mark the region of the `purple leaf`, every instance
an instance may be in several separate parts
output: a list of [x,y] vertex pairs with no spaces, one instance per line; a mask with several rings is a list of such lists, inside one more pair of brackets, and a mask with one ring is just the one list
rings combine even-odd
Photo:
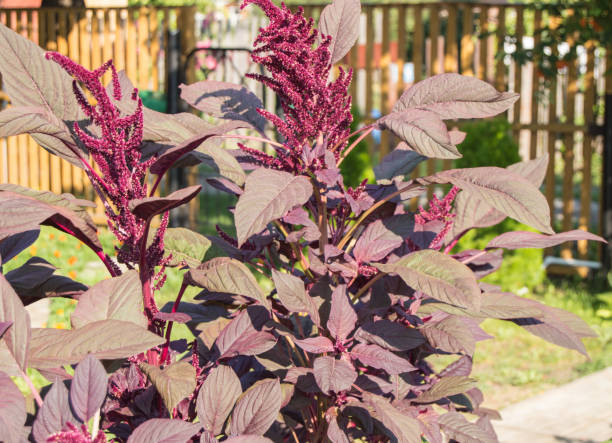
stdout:
[[0,340],[4,335],[4,334],[13,323],[12,321],[8,321],[4,322],[5,321],[0,321]]
[[53,368],[67,364],[75,364],[85,358],[90,353],[100,360],[109,360],[121,358],[126,358],[162,344],[165,339],[149,331],[130,322],[109,319],[86,324],[80,328],[71,330],[49,329],[33,329],[28,357],[30,362],[29,366],[42,369]]
[[383,397],[369,394],[364,396],[364,400],[374,408],[375,412],[374,416],[380,420],[386,428],[387,433],[391,433],[390,437],[395,437],[398,443],[417,443],[421,441],[421,433],[418,421],[402,412],[391,404]]
[[331,4],[325,7],[321,13],[319,20],[319,31],[324,36],[331,36],[332,38],[329,48],[331,56],[331,63],[334,64],[341,60],[355,43],[359,36],[359,31],[361,7],[359,0],[334,0]]
[[282,394],[280,384],[278,379],[264,379],[256,383],[245,392],[238,400],[232,414],[230,429],[232,434],[243,434],[263,435],[270,427],[276,419],[281,406]]
[[511,293],[495,292],[497,293],[487,293],[483,294],[481,307],[477,315],[486,318],[511,319],[530,317],[538,318],[543,316],[544,312],[535,304],[531,301],[517,296]]
[[520,175],[524,177],[536,187],[540,188],[545,178],[549,160],[548,154],[544,154],[543,156],[528,161],[520,162],[511,165],[505,168],[512,172]]
[[374,171],[377,182],[383,184],[390,184],[395,179],[404,177],[409,174],[423,161],[428,158],[421,155],[412,149],[404,142],[400,142],[396,148],[382,159],[379,164],[374,167]]
[[75,415],[82,422],[86,422],[95,415],[96,411],[101,407],[106,396],[107,388],[107,375],[105,370],[101,363],[94,357],[90,354],[78,364],[75,370],[70,389],[70,404]]
[[462,189],[469,197],[484,201],[487,205],[520,222],[528,225],[547,233],[553,233],[550,223],[550,211],[546,199],[530,181],[518,174],[501,168],[491,167],[479,167],[466,169],[454,169],[441,172],[427,179],[437,183],[450,183]]
[[219,358],[227,358],[239,355],[258,355],[272,348],[275,344],[276,340],[272,334],[261,329],[262,325],[265,321],[265,317],[258,310],[252,309],[247,309],[234,318],[221,332],[216,340],[216,344],[220,354]]
[[0,274],[0,321],[5,322],[11,322],[12,326],[3,334],[2,339],[6,344],[10,354],[21,369],[25,370],[28,364],[28,355],[30,344],[30,337],[31,333],[30,318],[21,301],[6,279],[4,275]]
[[500,248],[510,249],[529,248],[546,248],[555,246],[569,241],[590,240],[607,243],[604,239],[598,236],[582,230],[573,230],[566,232],[550,235],[544,235],[532,232],[524,231],[507,232],[496,237],[489,242],[486,247],[487,249]]
[[329,440],[333,443],[350,443],[349,439],[345,432],[342,430],[338,424],[336,416],[332,416],[327,419],[328,423],[328,427],[326,435]]
[[342,285],[335,288],[332,295],[331,308],[328,321],[327,322],[327,328],[334,338],[342,343],[353,330],[357,321],[357,316],[350,302],[347,294],[346,285]]
[[163,369],[155,366],[144,363],[140,363],[140,368],[149,378],[162,398],[167,409],[171,411],[177,406],[180,401],[192,394],[196,387],[196,371],[189,360],[183,360],[171,364]]
[[425,339],[419,331],[413,328],[409,328],[400,323],[387,320],[380,320],[365,324],[356,331],[355,338],[360,341],[378,345],[391,351],[405,351],[413,349],[424,343]]
[[404,111],[398,112],[394,112],[378,120],[379,126],[384,129],[388,129],[417,153],[430,158],[454,159],[462,157],[454,144],[446,126],[442,120],[434,113],[430,111],[410,108]]
[[5,237],[6,238],[0,238],[0,266],[3,265],[35,242],[39,235],[40,231],[38,228],[30,230]]
[[320,326],[320,321],[318,307],[313,298],[306,292],[303,281],[299,278],[292,275],[279,272],[272,268],[272,276],[277,292],[278,297],[285,308],[292,312],[307,312],[311,320],[318,326]]
[[301,348],[306,351],[314,354],[318,354],[326,352],[334,352],[334,346],[332,342],[327,338],[323,336],[318,337],[307,338],[302,340],[296,339],[294,340],[297,345]]
[[188,314],[179,312],[169,313],[159,311],[155,314],[154,319],[161,320],[167,322],[171,321],[177,323],[185,324],[192,320],[192,317]]
[[405,237],[414,229],[414,219],[412,215],[407,214],[403,215],[398,215],[382,220],[377,220],[369,224],[356,243],[353,252],[355,259],[360,262],[380,261],[392,251],[403,244]]
[[157,158],[150,168],[150,172],[157,175],[164,175],[172,166],[176,162],[182,157],[188,153],[194,150],[208,139],[219,135],[220,131],[211,130],[210,132],[193,137],[170,149],[169,149]]
[[494,116],[508,109],[519,97],[517,93],[499,92],[487,83],[474,77],[470,77],[452,73],[446,73],[433,76],[415,84],[404,93],[396,103],[393,109],[394,112],[403,111],[413,108],[425,109],[434,112],[443,119],[456,119],[479,118]]
[[223,441],[229,443],[273,443],[273,441],[265,437],[257,435],[251,434],[243,434],[237,436],[231,437]]
[[139,199],[134,199],[129,202],[129,208],[132,213],[138,217],[145,220],[149,220],[155,216],[180,206],[188,202],[198,195],[201,190],[201,185],[195,185],[174,192],[165,197],[147,197]]
[[460,317],[454,316],[450,316],[445,319],[435,324],[428,324],[424,327],[420,329],[421,333],[426,337],[430,345],[445,352],[454,353],[466,353],[469,357],[473,355],[475,348],[475,340],[470,330]]
[[221,119],[242,121],[248,123],[261,132],[265,129],[266,121],[256,110],[264,107],[260,99],[246,87],[242,85],[210,80],[205,80],[189,85],[181,84],[181,98],[195,108],[205,113]]
[[199,432],[201,425],[197,423],[191,423],[177,419],[172,419],[157,418],[150,419],[139,425],[130,436],[127,441],[130,443],[154,442],[159,443],[183,443],[190,441],[191,437]]
[[357,374],[352,364],[345,360],[327,356],[317,357],[313,364],[314,376],[318,386],[326,394],[333,392],[338,393],[344,391],[349,390],[357,378]]
[[229,366],[221,365],[212,370],[200,388],[197,400],[197,411],[199,419],[205,429],[216,435],[220,434],[223,430],[223,426],[236,401],[242,393],[241,384],[233,369]]
[[43,405],[38,411],[32,429],[32,434],[36,442],[46,442],[49,435],[61,431],[67,421],[75,424],[79,422],[72,414],[69,403],[69,394],[67,389],[61,381],[56,381],[45,396]]
[[143,313],[142,286],[137,271],[133,270],[126,272],[119,277],[103,280],[92,287],[80,296],[76,307],[71,316],[72,327],[79,328],[90,323],[108,319],[112,319],[130,322],[142,327],[147,327],[147,320]]
[[450,439],[467,443],[496,443],[497,441],[487,432],[475,424],[468,421],[459,412],[448,412],[445,414],[440,416],[438,420],[440,426],[444,433]]
[[419,396],[415,399],[411,399],[412,402],[419,403],[427,403],[434,402],[440,399],[465,392],[472,388],[476,385],[476,380],[462,375],[456,376],[446,376],[441,378],[429,389],[419,394]]
[[480,290],[472,271],[465,265],[442,253],[431,250],[424,250],[411,253],[392,264],[375,264],[377,268],[384,272],[398,274],[404,282],[414,289],[425,293],[431,297],[444,302],[461,307],[468,307],[477,311],[480,304]]
[[311,182],[305,176],[295,176],[286,172],[260,168],[251,173],[246,180],[244,193],[239,197],[236,207],[235,214],[236,229],[239,246],[243,245],[251,236],[260,232],[266,227],[269,222],[282,218],[292,209],[303,204],[309,200],[313,192]]
[[461,356],[461,357],[449,365],[444,369],[440,372],[439,377],[455,376],[467,376],[471,374],[473,365],[471,357],[465,356]]
[[7,374],[0,372],[0,441],[11,442],[22,441],[24,436],[24,430],[23,426],[26,420],[27,415],[25,402],[24,398],[19,389]]
[[364,365],[384,370],[391,375],[395,375],[416,370],[416,368],[405,359],[394,354],[390,351],[384,349],[377,345],[370,345],[359,343],[350,352],[352,358],[359,359]]
[[466,250],[454,255],[452,257],[461,262],[468,260],[467,266],[473,271],[476,278],[481,279],[490,274],[496,271],[501,267],[503,260],[503,253],[501,250],[489,251],[483,254],[483,251],[477,250]]
[[218,257],[203,263],[195,269],[191,269],[188,273],[186,277],[189,283],[206,289],[211,292],[218,292],[246,296],[256,300],[265,307],[269,309],[270,304],[262,290],[250,271],[244,264],[237,260],[224,257]]
[[[44,51],[34,43],[3,25],[0,28],[0,71],[6,92],[11,98],[13,107],[32,107],[43,108],[32,118],[33,113],[23,114],[24,118],[34,119],[36,124],[40,125],[40,132],[33,133],[34,139],[48,151],[68,161],[78,167],[83,168],[82,163],[72,150],[63,143],[67,141],[76,151],[80,151],[70,136],[69,130],[65,122],[83,121],[86,117],[74,97],[71,77],[58,65],[44,57]],[[31,124],[27,128],[35,130]],[[11,112],[21,112],[17,109]]]

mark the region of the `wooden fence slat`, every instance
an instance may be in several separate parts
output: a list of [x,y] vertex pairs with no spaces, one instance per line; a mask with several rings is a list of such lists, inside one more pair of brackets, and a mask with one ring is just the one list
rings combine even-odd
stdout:
[[[564,162],[563,197],[563,212],[562,231],[567,231],[571,230],[574,205],[573,187],[574,173],[574,155],[575,133],[572,132],[565,135],[563,157]],[[575,121],[575,101],[577,89],[577,61],[569,62],[568,70],[567,99],[565,116],[567,122],[572,123]],[[561,249],[561,256],[564,258],[572,258],[571,243],[565,243]]]
[[397,91],[397,95],[399,98],[405,89],[404,76],[404,67],[406,60],[406,35],[408,32],[406,22],[406,13],[407,5],[400,5],[398,8],[398,23],[397,27],[398,37],[398,47],[397,68],[398,74]]
[[457,5],[450,5],[448,8],[448,14],[446,34],[446,47],[444,63],[444,68],[445,72],[452,72],[456,73],[459,71],[459,67],[457,37]]
[[[58,52],[64,55],[69,55],[68,42],[68,10],[60,10],[58,14],[58,33],[57,37],[58,45]],[[72,187],[72,165],[64,160],[61,160],[61,180],[62,192],[73,192]]]
[[129,79],[136,85],[138,85],[138,80],[137,50],[137,35],[135,19],[135,11],[130,9],[127,10],[126,29],[126,54],[126,72]]
[[81,11],[79,14],[79,53],[80,51],[79,63],[83,66],[88,69],[92,69],[91,56],[90,41],[91,35],[90,31],[88,18],[87,11]]
[[[384,8],[382,11],[382,44],[381,64],[380,68],[381,72],[381,110],[382,115],[386,115],[391,111],[390,100],[390,91],[391,77],[390,73],[391,65],[390,38],[391,27],[390,24],[390,8]],[[390,135],[389,131],[382,131],[381,136],[381,140],[379,152],[380,160],[390,151]]]
[[[146,7],[141,7],[138,11],[138,19],[137,23],[138,41],[137,51],[138,55],[138,86],[140,90],[146,90],[150,89],[149,85],[150,75],[149,76],[150,68],[149,47],[148,43],[149,37],[148,31],[149,9]],[[182,48],[182,50],[187,51],[194,48]]]
[[495,86],[500,91],[505,90],[506,83],[505,80],[505,74],[506,68],[504,62],[504,58],[502,54],[504,54],[504,46],[506,30],[505,22],[506,20],[506,8],[501,5],[498,9],[498,24],[496,33],[497,47],[497,60],[495,70]]
[[[521,123],[521,106],[524,99],[521,94],[522,89],[522,65],[514,60],[513,64],[514,68],[514,92],[519,93],[519,98],[514,105],[513,112],[513,123]],[[515,34],[517,49],[521,49],[524,33],[524,10],[523,6],[518,6],[515,8],[516,16],[516,36]],[[520,134],[520,130],[514,130],[514,136],[515,140],[519,141]]]
[[462,10],[462,27],[460,71],[463,75],[474,76],[474,50],[473,27],[473,13],[472,6],[468,4],[464,4]]
[[413,8],[414,20],[414,40],[412,57],[414,68],[414,79],[415,83],[421,80],[424,70],[423,65],[424,32],[422,14],[422,5],[418,5]]
[[160,74],[159,71],[160,43],[159,11],[156,9],[152,9],[150,14],[148,23],[149,27],[149,38],[151,39],[150,54],[150,59],[152,62],[151,78],[152,84],[152,89],[156,91],[160,89],[159,82],[159,78]]
[[126,42],[125,35],[125,31],[127,19],[127,11],[124,9],[115,10],[115,35],[113,51],[113,59],[117,70],[126,70],[125,55],[125,46]]
[[488,32],[488,12],[489,10],[487,6],[480,6],[479,22],[480,26],[479,51],[479,61],[478,65],[477,74],[478,78],[482,80],[487,80],[487,71],[488,49],[488,36],[484,35]]
[[[531,109],[530,120],[536,124],[538,121],[538,102],[537,98],[540,91],[540,78],[537,67],[533,63],[532,76],[532,80],[531,84],[532,92],[530,96],[531,102]],[[529,158],[532,159],[536,158],[537,154],[537,145],[538,131],[531,131],[530,137],[529,154]],[[542,14],[540,10],[537,10],[535,14],[534,23],[534,29],[538,29],[541,27],[542,19]],[[541,39],[540,34],[536,33],[534,37],[534,45],[538,45]],[[573,118],[571,122],[573,123]]]
[[[582,178],[581,189],[581,205],[578,226],[579,229],[586,230],[590,229],[591,204],[592,196],[592,185],[593,181],[592,172],[593,144],[593,139],[589,131],[583,131],[583,144],[582,148],[583,152]],[[587,54],[586,72],[583,78],[584,94],[584,116],[585,122],[588,126],[594,122],[595,84],[594,79],[595,57],[595,46],[593,42],[587,42],[586,46]],[[584,240],[578,241],[578,254],[579,258],[584,259],[588,258],[588,243]]]
[[[366,18],[366,42],[365,79],[365,91],[366,95],[365,106],[365,119],[368,120],[372,118],[372,113],[374,105],[373,100],[373,85],[374,81],[373,74],[374,44],[374,8],[370,6],[365,8]],[[372,136],[365,139],[369,141],[368,145],[370,148],[370,156],[374,156],[373,148],[374,148]]]
[[439,5],[434,4],[429,7],[430,15],[429,21],[430,31],[429,35],[430,45],[430,60],[429,75],[435,75],[441,72],[440,68],[438,46],[440,27],[440,23],[439,19],[440,9]]

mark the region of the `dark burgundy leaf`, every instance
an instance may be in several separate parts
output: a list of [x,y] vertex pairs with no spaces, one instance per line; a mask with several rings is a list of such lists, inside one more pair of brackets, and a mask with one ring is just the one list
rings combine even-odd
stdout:
[[465,353],[469,356],[473,355],[475,348],[475,340],[467,325],[457,316],[449,316],[449,317],[435,324],[429,324],[425,327],[421,328],[420,331],[427,339],[430,345],[445,352],[456,353]]
[[462,375],[458,375],[454,376],[446,376],[441,378],[429,389],[423,392],[415,399],[411,399],[412,402],[419,403],[427,403],[434,402],[442,398],[466,392],[467,391],[476,385],[476,380],[470,378]]
[[344,57],[359,37],[359,31],[361,6],[359,0],[334,0],[332,3],[324,8],[319,19],[319,30],[323,36],[331,36],[332,40],[329,49],[331,56],[331,64],[337,63]]
[[390,351],[384,349],[377,345],[369,345],[361,343],[353,348],[350,352],[352,358],[358,359],[365,365],[384,370],[391,375],[395,375],[415,370],[417,369],[405,359],[396,355]]
[[261,328],[267,317],[267,312],[260,312],[263,308],[252,307],[246,310],[241,313],[228,324],[221,332],[216,340],[216,344],[220,354],[219,358],[224,358],[233,357],[239,355],[257,355],[270,349],[275,345],[276,341],[273,335]]
[[503,261],[503,253],[501,250],[493,251],[489,251],[483,254],[481,250],[466,250],[452,256],[457,260],[462,262],[469,260],[466,264],[474,273],[477,279],[483,278],[499,269]]
[[211,130],[210,132],[198,135],[189,139],[174,147],[167,150],[157,158],[150,168],[150,172],[157,175],[164,175],[172,166],[176,162],[182,157],[197,148],[203,143],[210,138],[219,135],[220,131]]
[[544,235],[533,232],[523,231],[507,232],[496,237],[489,242],[486,247],[487,249],[500,248],[510,249],[529,248],[545,248],[552,247],[569,241],[590,240],[607,243],[603,238],[582,230],[573,230],[566,232],[550,235]]
[[0,239],[0,266],[7,262],[34,243],[38,237],[40,230],[38,229],[34,229],[8,236],[4,238]]
[[244,193],[238,199],[235,212],[235,221],[239,247],[243,245],[250,237],[264,230],[268,223],[283,217],[292,209],[305,203],[310,199],[313,189],[310,180],[303,176],[295,176],[286,172],[260,168],[251,173],[246,180]]
[[3,334],[2,339],[7,345],[8,351],[19,367],[24,371],[28,364],[28,355],[30,344],[30,337],[31,331],[29,314],[25,309],[21,301],[6,279],[4,275],[0,274],[0,321],[5,322],[11,322],[12,326]]
[[464,443],[497,443],[496,439],[492,438],[490,434],[475,424],[466,420],[463,415],[457,412],[449,412],[439,417],[438,421],[441,428],[448,438]]
[[377,182],[383,184],[390,184],[395,179],[402,179],[409,174],[423,161],[428,158],[418,153],[409,147],[407,143],[401,142],[394,150],[383,158],[378,165],[374,166],[374,171]]
[[243,394],[238,400],[232,414],[230,429],[232,435],[243,434],[263,435],[270,427],[276,419],[281,406],[282,394],[279,379],[265,379],[256,383]]
[[70,405],[75,416],[85,423],[92,417],[101,406],[106,396],[107,384],[107,377],[105,369],[102,365],[94,356],[90,354],[78,364],[75,370],[70,389]]
[[357,374],[352,364],[345,360],[327,356],[317,357],[313,364],[314,376],[319,387],[324,393],[328,394],[332,392],[338,393],[344,391],[349,390],[357,378]]
[[200,421],[205,429],[216,435],[221,433],[225,422],[236,401],[242,393],[240,381],[233,370],[229,366],[221,365],[212,370],[200,388],[197,400],[197,410]]
[[336,417],[333,416],[327,419],[328,422],[327,437],[332,443],[350,443],[349,439],[345,432],[339,427]]
[[414,216],[407,214],[405,215],[398,215],[382,220],[377,220],[369,224],[358,240],[353,250],[353,254],[356,260],[360,262],[380,261],[392,251],[403,244],[404,240],[414,228]]
[[297,345],[304,350],[311,353],[318,354],[326,352],[334,352],[334,346],[332,342],[327,338],[323,336],[308,338],[302,340],[296,339],[294,340]]
[[162,312],[158,312],[154,315],[156,319],[161,320],[167,322],[171,321],[177,323],[187,323],[192,320],[191,316],[189,314],[178,312],[170,313]]
[[43,405],[38,411],[37,415],[32,428],[32,434],[36,442],[46,442],[48,436],[61,430],[65,425],[67,421],[75,424],[79,422],[72,414],[69,403],[69,393],[67,389],[61,381],[56,381],[51,388],[45,397]]
[[248,123],[261,132],[265,129],[266,121],[256,110],[264,107],[260,99],[243,85],[238,85],[224,82],[209,80],[205,80],[189,85],[181,84],[181,98],[195,108],[205,113],[221,119],[230,120],[236,120]]
[[135,199],[129,202],[129,209],[136,216],[145,220],[149,220],[155,216],[180,206],[192,200],[201,190],[201,185],[195,185],[174,192],[165,197],[147,197],[140,199]]
[[279,272],[272,268],[272,276],[277,292],[278,297],[285,308],[292,312],[305,312],[309,314],[310,318],[316,325],[320,326],[320,321],[318,307],[314,300],[306,291],[303,283],[301,279],[292,275]]
[[412,108],[417,108],[432,111],[444,119],[461,119],[490,117],[498,114],[508,109],[520,96],[516,93],[504,92],[500,93],[487,83],[474,77],[464,76],[453,73],[445,73],[430,77],[413,85],[402,95],[393,108],[394,111],[403,111]]
[[418,421],[402,412],[391,404],[384,398],[376,395],[368,394],[364,396],[364,400],[375,409],[375,417],[379,419],[387,429],[385,430],[392,435],[389,437],[395,437],[398,443],[421,443],[421,433]]
[[273,441],[265,437],[257,435],[251,434],[244,434],[237,436],[231,437],[224,441],[230,443],[273,443]]
[[331,309],[327,323],[327,328],[335,339],[343,342],[353,330],[357,321],[357,315],[349,300],[345,285],[342,285],[335,288],[332,295]]
[[142,443],[146,442],[167,443],[184,443],[190,440],[192,436],[199,432],[201,425],[197,423],[190,423],[182,420],[174,419],[157,418],[148,420],[137,427],[128,439],[128,443]]
[[480,304],[480,290],[473,273],[467,266],[444,254],[433,250],[422,250],[410,254],[391,264],[379,264],[375,266],[384,272],[397,273],[409,286],[416,290],[424,292],[431,297],[447,303],[462,307],[468,307],[477,311]]
[[0,441],[9,442],[15,442],[22,441],[24,437],[24,430],[23,426],[27,417],[25,401],[19,389],[7,374],[0,372]]
[[402,324],[388,320],[381,320],[373,322],[366,323],[356,331],[355,338],[360,341],[375,344],[392,351],[406,351],[417,347],[424,343],[425,339],[419,331],[413,328],[409,328]]

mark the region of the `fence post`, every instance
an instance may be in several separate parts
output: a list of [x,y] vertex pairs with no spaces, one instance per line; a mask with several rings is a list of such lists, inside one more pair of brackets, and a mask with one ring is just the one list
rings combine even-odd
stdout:
[[[609,272],[612,267],[612,249],[611,245],[612,241],[612,92],[609,84],[605,96],[604,142],[603,153],[604,160],[602,186],[603,190],[602,213],[602,234],[608,243],[602,249],[602,261],[605,272]],[[609,79],[608,84],[612,83]]]

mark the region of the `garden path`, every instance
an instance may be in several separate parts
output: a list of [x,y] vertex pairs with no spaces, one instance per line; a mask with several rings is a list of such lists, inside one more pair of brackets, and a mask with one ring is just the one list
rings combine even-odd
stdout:
[[501,411],[503,421],[493,423],[501,443],[562,443],[599,443],[612,440],[612,367],[599,371],[510,406]]

